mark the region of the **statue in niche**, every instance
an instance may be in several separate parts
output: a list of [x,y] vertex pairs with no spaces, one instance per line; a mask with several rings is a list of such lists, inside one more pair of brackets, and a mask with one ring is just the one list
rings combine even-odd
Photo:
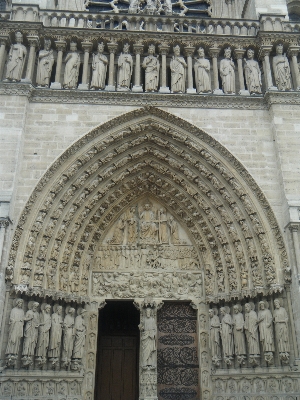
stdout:
[[86,334],[86,323],[84,319],[84,315],[86,311],[85,309],[81,308],[79,308],[77,312],[78,314],[75,320],[74,331],[75,337],[74,341],[73,358],[76,359],[82,359],[83,357],[85,344]]
[[72,353],[73,349],[74,339],[74,321],[75,323],[74,317],[75,309],[71,307],[67,307],[66,310],[66,315],[64,319],[63,330],[64,335],[63,338],[63,343],[62,360],[65,366],[68,366],[71,360]]
[[220,308],[220,312],[222,317],[221,326],[221,332],[220,330],[221,335],[223,351],[224,356],[224,360],[232,358],[234,352],[233,349],[233,322],[232,318],[230,314],[230,310],[228,306]]
[[151,44],[148,49],[148,56],[144,58],[144,60],[142,64],[142,66],[145,70],[145,91],[148,92],[156,92],[158,89],[159,75],[160,65],[159,60],[157,56],[155,56],[155,45]]
[[245,321],[244,328],[246,335],[248,346],[249,354],[252,355],[259,355],[260,353],[259,341],[258,334],[258,318],[256,313],[254,309],[254,304],[252,303],[246,303],[245,306]]
[[220,65],[220,74],[222,81],[222,87],[225,94],[235,94],[235,66],[231,56],[231,48],[229,47],[225,49],[224,54],[225,58],[221,60]]
[[284,53],[283,55],[283,45],[279,43],[276,47],[276,56],[273,57],[273,68],[276,85],[278,89],[279,90],[283,91],[292,90],[291,77],[291,75],[289,63],[288,59]]
[[77,50],[77,45],[75,42],[71,42],[70,45],[70,51],[67,55],[65,59],[64,85],[65,90],[66,89],[76,89],[78,83],[78,79],[80,64],[80,55],[78,51]]
[[221,358],[220,336],[220,330],[221,326],[219,317],[218,316],[218,310],[216,309],[210,309],[209,311],[210,323],[210,334],[209,339],[210,347],[212,355],[212,359],[214,364],[219,365],[219,361]]
[[107,70],[108,61],[107,57],[103,54],[104,49],[104,45],[102,41],[101,43],[98,43],[98,50],[96,54],[93,54],[92,69],[93,70],[91,84],[91,90],[99,89],[102,90],[105,88],[105,82]]
[[127,221],[127,242],[128,244],[132,244],[136,243],[137,239],[137,226],[136,211],[135,207],[130,207],[129,211],[128,211],[126,219]]
[[141,361],[142,367],[156,367],[156,344],[157,328],[155,319],[152,314],[152,309],[148,306],[145,311],[145,314],[142,322],[139,326],[141,333],[142,360]]
[[195,71],[195,78],[197,90],[198,93],[210,93],[211,91],[210,70],[210,62],[209,60],[205,58],[205,53],[203,48],[199,46],[198,53],[199,57],[195,59],[194,69]]
[[167,218],[166,209],[162,208],[159,211],[159,239],[160,243],[169,243],[168,221]]
[[158,229],[155,220],[155,215],[151,208],[152,208],[150,203],[147,201],[144,205],[143,210],[140,214],[140,231],[141,239],[152,242],[157,242],[157,233]]
[[126,91],[130,90],[130,83],[133,70],[133,59],[129,51],[130,46],[127,42],[123,47],[123,51],[120,55],[118,59],[118,90],[124,90]]
[[62,306],[56,304],[53,309],[54,311],[51,318],[51,322],[50,339],[49,343],[48,354],[49,358],[57,359],[60,355],[61,342],[63,325],[62,316]]
[[16,32],[15,37],[16,43],[11,46],[8,56],[7,68],[6,73],[6,77],[5,81],[17,82],[21,80],[25,62],[27,51],[26,47],[22,44],[23,42],[23,36],[21,32]]
[[180,56],[180,47],[178,45],[173,48],[174,54],[170,63],[171,75],[171,92],[174,93],[185,93],[186,71],[187,65],[183,57]]
[[263,350],[265,353],[269,353],[274,352],[275,348],[274,347],[273,328],[272,323],[273,318],[271,313],[269,309],[268,308],[268,303],[265,301],[259,301],[258,323],[260,336],[260,340],[262,344]]
[[170,216],[169,219],[168,223],[169,225],[171,237],[171,243],[174,244],[179,244],[180,242],[179,233],[178,224],[175,220],[173,216]]
[[14,307],[11,311],[9,321],[8,341],[5,354],[8,355],[17,355],[19,351],[20,341],[23,336],[24,315],[23,304],[24,304],[23,299],[18,298],[14,300]]
[[245,336],[244,333],[244,318],[242,313],[242,309],[241,305],[238,304],[233,306],[234,315],[233,316],[233,327],[234,341],[235,355],[240,356],[242,356],[246,354]]
[[38,330],[38,338],[36,350],[36,355],[38,360],[45,363],[47,354],[49,343],[49,336],[51,325],[51,314],[50,316],[51,306],[48,304],[42,304],[41,309],[40,318],[40,322]]
[[261,73],[260,68],[258,63],[254,58],[254,50],[250,49],[247,51],[247,55],[248,59],[244,59],[245,64],[244,68],[246,83],[247,88],[251,95],[252,94],[260,94],[262,93],[261,88],[262,84],[261,79]]
[[34,356],[36,346],[38,338],[38,330],[40,322],[40,318],[38,310],[39,304],[38,302],[29,302],[28,305],[28,311],[27,311],[24,319],[25,325],[24,334],[24,338],[22,356],[23,365],[27,365],[31,364],[31,357]]
[[283,308],[279,299],[275,299],[274,304],[275,308],[273,314],[273,319],[275,327],[275,334],[276,342],[279,354],[284,353],[289,353],[290,351],[289,337],[288,324],[288,315],[284,307]]
[[36,81],[38,87],[49,87],[52,70],[54,62],[53,50],[51,48],[51,40],[45,39],[44,44],[44,49],[39,51],[37,72]]

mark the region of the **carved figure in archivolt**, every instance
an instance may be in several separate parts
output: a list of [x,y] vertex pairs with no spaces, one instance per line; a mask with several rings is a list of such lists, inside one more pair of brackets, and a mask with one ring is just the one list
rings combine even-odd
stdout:
[[24,320],[25,321],[24,338],[22,355],[22,359],[26,361],[26,358],[30,358],[34,355],[37,342],[38,338],[38,330],[40,322],[40,318],[38,310],[39,306],[39,302],[29,302],[28,305],[28,312],[27,310]]
[[251,48],[247,52],[247,59],[244,59],[245,64],[244,66],[245,76],[247,88],[251,95],[252,94],[261,94],[261,88],[262,84],[261,79],[261,73],[260,68],[258,63],[254,58],[254,52]]
[[245,335],[244,332],[244,317],[242,313],[242,308],[240,304],[238,304],[233,306],[234,315],[233,316],[233,324],[234,342],[235,354],[238,356],[245,355],[246,353]]
[[91,84],[91,88],[92,90],[97,89],[101,89],[101,90],[105,88],[105,82],[107,70],[108,61],[107,57],[103,54],[104,49],[104,45],[101,41],[101,43],[98,43],[98,50],[96,54],[93,54],[92,69],[93,70]]
[[156,345],[157,327],[155,319],[152,314],[152,311],[150,307],[146,308],[142,323],[138,326],[141,332],[141,346],[142,350],[141,355],[141,361],[142,367],[151,366],[156,368]]
[[276,55],[273,59],[273,68],[275,79],[276,85],[278,89],[283,91],[292,89],[290,68],[288,59],[284,53],[283,55],[283,45],[279,43],[276,47]]
[[250,355],[259,355],[260,353],[259,341],[258,332],[258,319],[257,314],[254,309],[254,304],[252,303],[246,303],[245,306],[245,322],[244,327],[246,335],[248,346],[248,350]]
[[221,325],[217,309],[210,309],[209,311],[210,323],[210,331],[209,340],[212,357],[213,361],[215,362],[221,359],[221,355],[220,336],[220,331]]
[[235,92],[235,66],[233,61],[231,57],[231,49],[230,47],[225,49],[224,54],[225,58],[221,60],[220,65],[220,74],[222,81],[222,87],[225,94],[234,94]]
[[6,80],[14,82],[21,80],[25,62],[27,51],[26,47],[22,44],[23,42],[23,36],[21,32],[16,32],[15,37],[16,43],[11,46],[8,56],[7,68],[6,73]]
[[275,328],[275,335],[277,347],[279,353],[289,353],[290,351],[289,337],[288,324],[288,315],[284,307],[283,308],[279,299],[274,299],[274,306],[275,308],[273,313],[273,317]]
[[220,313],[222,318],[221,325],[221,333],[222,343],[224,358],[230,358],[232,357],[234,353],[233,338],[233,322],[232,318],[230,314],[230,310],[228,306],[224,307],[220,307]]
[[82,359],[83,357],[85,345],[86,335],[86,322],[84,319],[84,315],[86,311],[85,309],[81,308],[79,308],[77,312],[78,314],[75,320],[74,331],[75,339],[74,341],[73,358],[78,359]]
[[123,48],[123,51],[120,55],[118,59],[118,90],[130,90],[130,85],[133,68],[133,59],[131,55],[130,53],[129,55],[129,47],[130,47],[128,43],[126,43]]
[[274,347],[273,324],[273,318],[271,313],[269,309],[268,308],[268,303],[265,301],[260,301],[259,304],[258,321],[260,337],[260,340],[262,344],[263,350],[266,353],[270,352],[274,352],[275,348]]
[[65,59],[64,85],[64,88],[69,89],[76,89],[78,83],[78,79],[80,64],[80,55],[78,51],[77,50],[77,45],[75,42],[71,42],[70,45],[70,51],[67,55]]
[[66,366],[70,363],[73,349],[74,339],[74,328],[75,318],[74,320],[75,309],[71,307],[67,307],[66,310],[66,315],[64,319],[63,332],[63,344],[62,359],[64,363]]
[[39,51],[38,60],[38,66],[37,71],[36,82],[39,87],[49,87],[52,70],[54,62],[54,58],[53,51],[51,48],[51,40],[45,39],[44,45],[44,49]]
[[187,66],[186,62],[184,58],[180,56],[180,48],[178,45],[173,48],[174,54],[170,62],[171,76],[171,92],[174,93],[183,93],[185,92],[186,70]]
[[54,304],[54,311],[51,318],[51,324],[50,337],[48,355],[51,358],[58,358],[60,355],[61,344],[62,334],[63,325],[62,314],[62,306],[56,304],[55,306]]
[[24,315],[23,305],[24,303],[22,299],[17,298],[14,302],[14,307],[11,311],[9,320],[9,324],[8,341],[5,354],[8,355],[17,355],[19,351],[20,343],[21,338],[23,337]]
[[146,204],[145,202],[143,209],[140,213],[140,231],[141,239],[146,241],[153,242],[157,242],[157,233],[158,229],[156,221],[154,212],[152,211],[151,204],[147,202]]
[[40,322],[38,330],[38,338],[36,350],[36,355],[38,359],[46,359],[49,343],[49,336],[51,325],[51,306],[48,304],[42,304],[41,309],[40,318]]
[[205,58],[205,53],[203,48],[199,46],[198,53],[199,57],[195,59],[194,69],[195,71],[195,80],[198,94],[199,93],[207,93],[211,92],[210,70],[210,62],[209,60]]
[[145,91],[148,92],[153,92],[157,91],[158,87],[159,75],[160,65],[159,60],[157,56],[155,56],[155,46],[151,44],[148,49],[148,56],[144,58],[144,60],[142,64],[142,66],[145,70]]

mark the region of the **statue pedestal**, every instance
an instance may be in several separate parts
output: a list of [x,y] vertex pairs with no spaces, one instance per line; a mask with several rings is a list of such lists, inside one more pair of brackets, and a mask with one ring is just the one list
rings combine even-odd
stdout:
[[160,93],[170,93],[170,91],[169,87],[160,87],[159,92]]
[[115,86],[111,85],[107,85],[105,88],[105,91],[116,91],[116,90]]
[[247,90],[240,90],[239,93],[239,95],[244,96],[250,96],[250,92]]
[[186,91],[187,94],[196,94],[197,93],[195,88],[188,88]]
[[224,95],[224,93],[222,89],[214,89],[213,92],[214,95]]
[[50,89],[62,89],[62,86],[60,82],[52,82],[50,86]]
[[32,80],[27,78],[24,78],[23,80],[22,78],[20,82],[23,83],[32,84]]
[[82,83],[78,85],[78,90],[89,90],[89,84],[84,84]]
[[278,88],[274,86],[272,86],[268,88],[267,91],[278,91]]
[[143,92],[143,90],[142,86],[138,86],[134,85],[132,88],[132,92]]

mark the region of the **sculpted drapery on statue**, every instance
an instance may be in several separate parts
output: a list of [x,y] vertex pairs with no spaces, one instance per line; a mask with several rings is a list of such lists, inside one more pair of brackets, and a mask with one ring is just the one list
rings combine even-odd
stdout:
[[127,223],[128,227],[127,234],[127,243],[132,244],[136,243],[137,239],[137,226],[136,211],[135,207],[130,207],[130,208],[127,214]]
[[20,341],[23,336],[24,315],[23,304],[23,299],[16,299],[14,303],[15,303],[15,307],[11,311],[9,321],[8,343],[7,345],[5,355],[17,355],[19,351]]
[[78,359],[82,359],[83,357],[85,344],[86,334],[86,323],[84,319],[84,315],[86,311],[85,309],[81,308],[79,308],[77,312],[78,314],[76,318],[75,317],[74,331],[75,337],[74,341],[73,358]]
[[279,353],[289,353],[290,351],[289,335],[288,326],[288,315],[284,307],[282,307],[279,299],[275,299],[274,302],[275,309],[273,313],[273,317],[275,328],[275,334],[276,342]]
[[207,93],[211,92],[210,70],[210,62],[209,60],[205,58],[205,54],[204,50],[201,46],[198,50],[198,53],[199,57],[195,59],[194,69],[195,71],[195,78],[197,90],[198,93]]
[[241,311],[242,307],[239,305],[234,305],[233,308],[234,313],[233,318],[233,324],[234,342],[235,354],[238,356],[245,355],[246,353],[246,348],[244,330],[244,317]]
[[93,54],[92,68],[93,70],[91,85],[91,89],[101,89],[101,90],[105,88],[105,82],[107,70],[108,61],[107,57],[103,54],[104,48],[104,44],[99,42],[98,47],[98,52],[95,54]]
[[264,301],[260,301],[259,303],[258,322],[259,326],[260,340],[262,344],[263,350],[265,353],[274,352],[275,348],[274,347],[273,324],[272,322],[273,318],[271,313],[269,309],[267,308],[268,304],[268,303]]
[[221,353],[220,332],[220,326],[221,328],[220,320],[217,314],[218,314],[218,310],[216,309],[210,309],[209,311],[210,323],[210,334],[209,339],[210,347],[212,355],[213,363],[218,364],[218,363],[221,358]]
[[225,49],[224,54],[225,58],[221,60],[220,65],[220,74],[222,81],[222,87],[225,94],[234,94],[235,92],[235,66],[233,61],[231,57],[231,49],[230,47]]
[[51,306],[48,304],[42,304],[41,309],[40,318],[40,322],[38,330],[38,338],[36,350],[36,355],[38,359],[45,361],[47,354],[49,343],[49,336],[51,325],[51,314],[50,316]]
[[276,55],[273,59],[273,70],[275,78],[276,85],[278,89],[283,91],[290,90],[292,89],[291,80],[291,75],[289,63],[288,59],[284,53],[283,55],[283,45],[279,43],[276,47]]
[[184,93],[185,91],[186,71],[187,65],[183,57],[180,56],[180,48],[178,45],[174,47],[174,54],[170,63],[171,75],[171,92],[174,93]]
[[142,66],[145,70],[145,91],[148,92],[154,92],[158,90],[159,73],[160,65],[159,60],[157,56],[155,56],[155,47],[154,45],[150,45],[148,49],[148,56],[144,58],[144,60]]
[[123,48],[123,51],[120,55],[118,59],[118,90],[130,90],[130,85],[133,68],[133,59],[131,55],[130,53],[129,55],[129,47],[130,47],[128,43],[126,43]]
[[231,316],[229,307],[225,306],[227,307],[222,307],[220,308],[220,312],[222,317],[221,326],[221,334],[223,350],[224,358],[225,360],[232,357],[234,353],[233,338],[233,321]]
[[77,44],[73,42],[71,42],[70,47],[70,51],[67,55],[65,59],[65,63],[64,82],[64,88],[67,89],[76,89],[78,81],[79,70],[80,64],[80,56],[77,50]]
[[141,239],[147,240],[151,242],[156,242],[157,240],[157,229],[158,231],[157,225],[155,221],[155,215],[151,208],[151,204],[149,203],[145,203],[143,209],[140,213],[140,229]]
[[21,80],[25,62],[27,51],[26,47],[22,44],[23,42],[23,36],[21,32],[16,32],[15,37],[16,43],[12,45],[9,52],[6,73],[6,81],[16,82]]
[[259,341],[258,332],[258,318],[256,313],[254,310],[254,304],[246,303],[245,306],[245,322],[244,327],[246,335],[248,346],[248,350],[250,355],[259,355],[260,353]]
[[43,87],[48,87],[50,83],[50,79],[54,62],[54,58],[53,51],[51,48],[51,40],[49,40],[45,39],[44,45],[44,49],[39,51],[38,60],[38,64],[36,82],[38,86]]
[[62,306],[58,305],[54,305],[54,313],[52,314],[51,321],[52,319],[51,326],[50,336],[49,349],[48,354],[49,358],[58,358],[60,355],[61,343],[62,333],[62,329],[63,323],[61,313],[62,315]]
[[75,322],[74,317],[75,309],[71,307],[69,309],[67,306],[66,311],[66,315],[64,319],[63,332],[64,333],[63,338],[63,343],[62,360],[65,366],[68,366],[71,360],[73,350],[74,338],[74,324]]
[[142,367],[151,366],[156,368],[156,345],[157,327],[155,319],[152,315],[152,311],[150,307],[146,307],[145,314],[142,322],[139,326],[141,333],[141,345],[142,349],[141,362]]
[[31,357],[34,356],[36,346],[38,338],[38,330],[40,322],[40,318],[38,310],[39,303],[35,302],[29,302],[28,306],[28,310],[26,313],[24,320],[25,321],[24,338],[22,355],[22,359],[26,364],[27,360],[30,364]]
[[261,94],[261,88],[262,84],[261,79],[261,73],[260,68],[258,63],[254,58],[254,52],[251,48],[247,51],[247,55],[248,59],[244,59],[245,63],[244,67],[246,83],[248,91],[252,94]]

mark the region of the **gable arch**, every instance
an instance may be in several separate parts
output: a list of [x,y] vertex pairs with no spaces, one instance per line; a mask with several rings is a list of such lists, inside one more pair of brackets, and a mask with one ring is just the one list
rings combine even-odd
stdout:
[[[146,195],[157,200],[168,209],[189,233],[200,257],[200,268],[205,284],[206,301],[216,302],[258,294],[266,295],[276,291],[281,291],[290,278],[288,273],[286,251],[279,228],[271,208],[261,190],[241,163],[223,146],[199,128],[177,117],[154,107],[146,107],[125,114],[95,128],[65,151],[53,164],[41,179],[31,196],[20,218],[13,240],[6,277],[17,287],[44,296],[91,297],[89,259],[112,225],[130,204]],[[58,284],[63,272],[71,273],[76,282],[76,288],[68,282],[64,289]]]

